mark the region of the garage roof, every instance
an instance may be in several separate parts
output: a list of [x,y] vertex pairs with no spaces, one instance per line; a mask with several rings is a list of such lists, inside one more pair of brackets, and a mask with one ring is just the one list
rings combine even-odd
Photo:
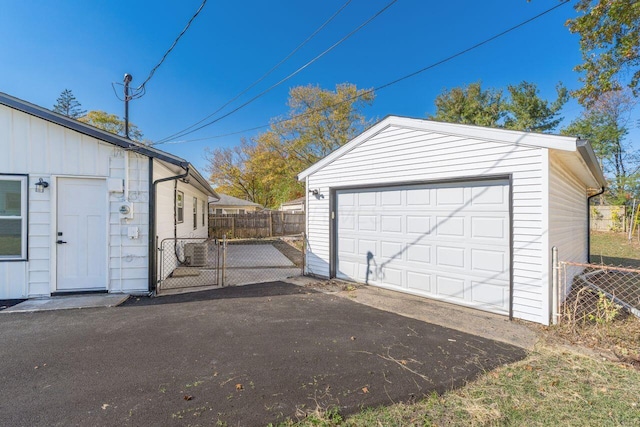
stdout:
[[592,148],[587,141],[573,137],[511,130],[460,124],[440,122],[423,119],[410,118],[397,116],[388,116],[359,135],[346,144],[319,161],[299,174],[297,179],[302,180],[336,160],[384,130],[391,126],[433,132],[450,135],[516,145],[551,149],[557,152],[563,160],[583,181],[599,188],[606,186],[606,180],[598,163]]

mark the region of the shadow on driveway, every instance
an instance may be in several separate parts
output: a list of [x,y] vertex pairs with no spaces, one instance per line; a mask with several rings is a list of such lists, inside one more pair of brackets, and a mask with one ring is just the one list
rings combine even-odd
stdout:
[[132,299],[119,308],[94,309],[7,315],[0,317],[0,378],[2,423],[9,425],[210,425],[220,421],[232,425],[259,425],[299,417],[318,408],[337,407],[344,416],[366,407],[416,400],[435,391],[439,393],[458,386],[497,366],[524,358],[522,349],[372,308],[337,296],[316,292],[286,283],[278,282],[149,299]]

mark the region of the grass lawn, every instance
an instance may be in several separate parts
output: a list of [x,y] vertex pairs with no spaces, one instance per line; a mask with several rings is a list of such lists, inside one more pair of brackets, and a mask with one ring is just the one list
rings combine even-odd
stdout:
[[635,238],[628,242],[626,233],[600,232],[592,232],[591,237],[591,248],[590,261],[593,263],[636,268],[640,268],[640,242]]
[[629,366],[579,354],[550,346],[544,346],[534,352],[525,360],[490,372],[464,387],[439,396],[435,395],[413,404],[398,403],[383,407],[368,409],[345,419],[334,410],[320,411],[297,423],[293,422],[280,424],[284,426],[465,426],[545,426],[552,425],[575,426],[596,426],[637,425],[640,421],[640,371]]

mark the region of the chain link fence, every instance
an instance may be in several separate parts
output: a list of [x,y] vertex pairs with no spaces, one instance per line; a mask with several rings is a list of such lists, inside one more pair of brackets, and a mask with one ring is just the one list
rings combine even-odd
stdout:
[[165,239],[161,242],[159,250],[159,282],[157,288],[158,295],[172,290],[218,286],[233,286],[281,280],[294,276],[302,275],[304,270],[304,234],[293,235],[270,238],[242,239],[172,238]]
[[159,252],[160,265],[159,280],[157,291],[159,293],[173,289],[180,289],[207,286],[218,286],[221,282],[221,274],[222,244],[218,239],[196,238],[169,238],[163,240],[160,245]]
[[622,267],[575,263],[571,262],[558,262],[559,280],[562,304],[559,311],[559,322],[573,327],[577,327],[585,324],[605,324],[625,315],[632,315],[640,318],[640,270]]

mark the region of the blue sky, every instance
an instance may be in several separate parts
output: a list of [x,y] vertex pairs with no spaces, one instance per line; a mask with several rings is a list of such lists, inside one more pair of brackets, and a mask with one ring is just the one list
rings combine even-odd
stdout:
[[[123,115],[123,106],[113,93],[112,82],[121,82],[125,72],[134,75],[133,86],[141,84],[200,5],[201,0],[164,1],[0,0],[0,91],[51,109],[62,90],[71,89],[84,108]],[[296,0],[209,2],[147,85],[145,96],[130,103],[130,118],[144,133],[145,137],[155,142],[209,115],[276,64],[343,5],[347,0],[302,1]],[[222,135],[270,123],[270,119],[287,113],[287,92],[292,86],[312,84],[331,89],[344,81],[362,88],[378,87],[471,46],[558,4],[558,0],[500,0],[435,2],[420,0],[400,0],[360,31],[298,75],[236,113],[182,140]],[[526,80],[538,84],[542,96],[555,99],[555,86],[560,80],[570,89],[578,88],[578,76],[572,69],[580,60],[578,38],[567,31],[564,22],[575,15],[572,2],[497,40],[424,73],[378,92],[374,105],[364,111],[369,118],[381,118],[389,114],[422,117],[434,111],[433,100],[444,89],[482,80],[484,87],[503,87]],[[343,37],[388,4],[390,0],[354,0],[322,32],[268,78],[230,107],[236,106],[275,83]],[[204,147],[232,146],[257,134],[257,130],[240,135],[157,146],[190,161],[205,174]],[[564,108],[567,122],[581,111],[573,100]]]

